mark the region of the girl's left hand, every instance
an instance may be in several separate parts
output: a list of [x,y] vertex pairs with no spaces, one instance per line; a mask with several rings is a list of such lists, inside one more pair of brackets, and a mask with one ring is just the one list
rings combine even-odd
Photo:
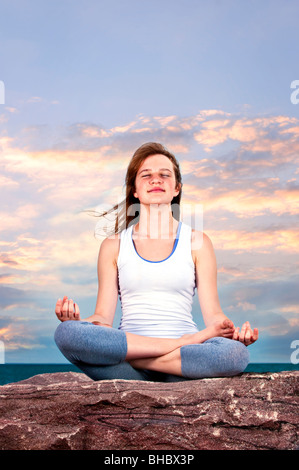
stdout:
[[248,321],[243,324],[241,331],[239,327],[235,328],[232,339],[237,340],[241,342],[247,346],[254,343],[258,338],[258,330],[259,329],[255,328],[252,330]]

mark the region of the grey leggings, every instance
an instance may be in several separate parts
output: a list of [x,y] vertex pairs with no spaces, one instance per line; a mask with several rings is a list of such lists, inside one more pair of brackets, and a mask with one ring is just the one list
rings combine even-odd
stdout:
[[55,332],[55,342],[62,353],[69,361],[80,369],[88,376],[94,380],[114,379],[143,380],[167,382],[172,382],[209,377],[233,376],[243,372],[247,366],[249,361],[248,349],[241,342],[220,337],[212,338],[204,343],[184,346],[180,348],[182,371],[183,377],[154,371],[135,369],[125,360],[127,348],[126,334],[121,330],[96,325],[82,321],[67,321],[59,324]]

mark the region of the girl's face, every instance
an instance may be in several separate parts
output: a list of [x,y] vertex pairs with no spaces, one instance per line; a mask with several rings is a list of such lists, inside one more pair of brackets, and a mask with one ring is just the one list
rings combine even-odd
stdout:
[[176,185],[175,175],[172,161],[166,156],[158,154],[146,158],[141,165],[137,173],[135,181],[135,188],[134,197],[139,199],[140,203],[147,204],[166,204],[171,202],[173,198],[179,194],[180,190],[180,185]]

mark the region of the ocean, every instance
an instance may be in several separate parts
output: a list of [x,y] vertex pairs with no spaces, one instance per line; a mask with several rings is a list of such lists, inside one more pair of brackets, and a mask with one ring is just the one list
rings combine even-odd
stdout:
[[[77,367],[71,364],[0,364],[0,385],[21,381],[31,377],[35,375],[47,373],[62,372],[66,372],[70,371],[75,372],[81,372]],[[258,373],[275,372],[295,370],[299,370],[299,364],[283,363],[252,363],[246,368],[245,372],[253,372]]]

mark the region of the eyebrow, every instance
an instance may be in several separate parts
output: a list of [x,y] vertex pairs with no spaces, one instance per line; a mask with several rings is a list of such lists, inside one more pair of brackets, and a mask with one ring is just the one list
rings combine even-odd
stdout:
[[[167,171],[172,172],[170,169],[166,168],[162,168],[158,171]],[[141,173],[145,171],[153,171],[150,169],[144,169],[139,172]]]

